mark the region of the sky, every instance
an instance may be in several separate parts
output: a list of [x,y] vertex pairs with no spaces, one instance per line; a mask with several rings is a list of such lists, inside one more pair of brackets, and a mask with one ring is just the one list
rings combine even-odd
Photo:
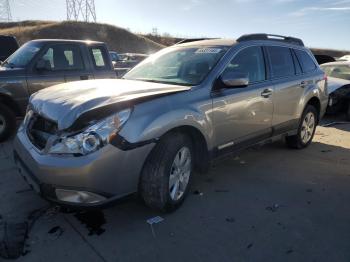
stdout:
[[[249,33],[269,33],[294,36],[302,38],[307,46],[314,47],[350,50],[350,0],[222,0],[178,0],[174,1],[166,0],[95,0],[97,22],[106,23],[129,29],[133,32],[150,33],[155,26],[160,34],[166,33],[181,37],[214,37],[237,38],[241,35]],[[13,20],[57,20],[61,21],[66,19],[66,0],[10,0]]]

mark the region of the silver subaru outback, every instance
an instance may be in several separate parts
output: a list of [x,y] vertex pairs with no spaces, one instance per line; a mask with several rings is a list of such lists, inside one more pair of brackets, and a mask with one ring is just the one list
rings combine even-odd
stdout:
[[263,34],[244,35],[236,40],[213,39],[196,41],[189,40],[164,49],[148,58],[119,80],[90,80],[57,85],[38,92],[31,97],[26,116],[14,141],[14,158],[22,175],[31,186],[46,199],[62,205],[81,207],[102,207],[128,195],[138,192],[148,206],[165,211],[175,210],[183,201],[189,190],[194,170],[205,172],[214,158],[252,146],[284,138],[288,146],[299,149],[307,147],[312,141],[317,124],[325,112],[328,99],[326,77],[313,56],[300,39]]

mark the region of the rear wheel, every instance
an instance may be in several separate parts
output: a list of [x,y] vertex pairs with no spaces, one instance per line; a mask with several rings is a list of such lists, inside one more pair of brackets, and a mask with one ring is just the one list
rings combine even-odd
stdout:
[[14,112],[9,108],[6,105],[0,104],[0,142],[2,142],[6,140],[8,138],[15,132],[16,126],[16,116]]
[[170,211],[174,210],[182,204],[189,190],[192,177],[194,157],[192,143],[189,137],[180,133],[172,133],[163,138],[151,153],[145,165],[141,176],[140,187],[142,197],[146,204],[152,208],[158,209],[164,211]]
[[317,111],[314,106],[308,105],[305,109],[302,115],[298,129],[297,134],[293,136],[286,137],[286,142],[288,146],[292,148],[301,149],[306,147],[312,142],[318,121],[318,115]]

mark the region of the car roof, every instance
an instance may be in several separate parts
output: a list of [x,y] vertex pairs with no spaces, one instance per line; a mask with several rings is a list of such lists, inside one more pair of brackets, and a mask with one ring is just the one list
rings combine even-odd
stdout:
[[323,64],[320,66],[336,66],[345,65],[349,65],[350,67],[350,61],[335,61],[337,62],[332,62]]
[[207,40],[203,40],[187,42],[187,43],[178,44],[175,46],[232,46],[237,43],[234,39],[209,39]]
[[45,43],[49,42],[62,43],[75,43],[92,44],[104,44],[103,42],[87,40],[79,40],[61,39],[37,39],[35,40],[30,41],[32,42]]

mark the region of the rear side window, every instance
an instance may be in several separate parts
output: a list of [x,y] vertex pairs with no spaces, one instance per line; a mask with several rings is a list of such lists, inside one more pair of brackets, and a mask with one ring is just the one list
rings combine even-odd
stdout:
[[294,50],[302,67],[303,72],[306,73],[314,71],[316,68],[316,66],[313,60],[307,52],[300,50]]
[[293,76],[295,75],[295,71],[293,59],[291,51],[289,48],[283,47],[272,46],[267,48],[270,58],[272,73],[274,78],[279,78]]
[[250,47],[246,48],[238,53],[228,65],[224,72],[234,72],[247,74],[249,78],[249,83],[252,83],[262,81],[266,79],[265,62],[263,52],[261,47],[253,46],[255,47]]
[[102,48],[100,47],[91,47],[90,50],[93,62],[96,69],[105,69],[108,67],[107,62],[107,60],[104,54],[104,52]]

